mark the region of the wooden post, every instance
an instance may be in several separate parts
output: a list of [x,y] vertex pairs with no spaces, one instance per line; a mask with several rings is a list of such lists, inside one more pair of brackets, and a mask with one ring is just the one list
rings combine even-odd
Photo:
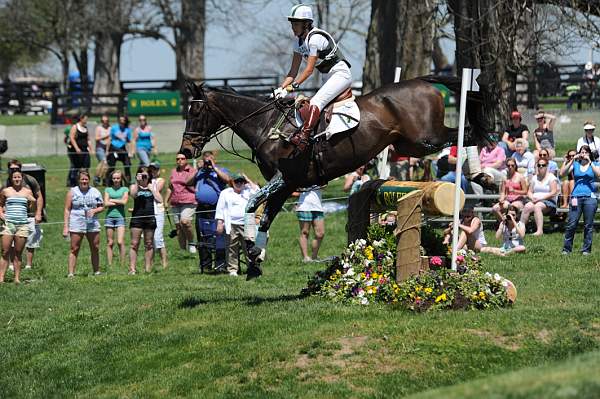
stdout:
[[397,216],[397,226],[394,232],[398,240],[397,248],[396,269],[396,281],[399,282],[405,280],[412,275],[419,274],[422,262],[420,253],[421,235],[421,225],[422,203],[424,192],[420,190],[415,190],[405,195],[398,201]]

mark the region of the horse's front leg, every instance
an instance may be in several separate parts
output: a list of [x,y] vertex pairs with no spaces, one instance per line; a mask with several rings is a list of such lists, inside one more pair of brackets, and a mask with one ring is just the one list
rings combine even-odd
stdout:
[[285,187],[285,183],[282,176],[281,172],[277,172],[277,174],[264,186],[249,199],[247,203],[245,213],[254,213],[261,204],[265,202],[268,198]]

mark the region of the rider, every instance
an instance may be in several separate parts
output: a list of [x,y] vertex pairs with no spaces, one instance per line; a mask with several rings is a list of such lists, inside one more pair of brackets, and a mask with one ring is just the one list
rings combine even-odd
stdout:
[[[351,87],[352,79],[349,62],[345,59],[339,47],[329,33],[323,30],[313,27],[313,15],[312,10],[309,6],[300,4],[293,7],[288,18],[291,23],[292,30],[298,41],[294,43],[292,65],[286,77],[280,86],[274,93],[275,98],[281,98],[286,96],[288,92],[296,89],[311,76],[315,68],[323,74],[324,84],[310,100],[308,112],[303,117],[304,123],[300,131],[295,133],[290,140],[302,153],[306,149],[312,130],[319,119],[320,113],[325,106],[346,90]],[[297,78],[302,59],[306,60],[306,67]]]

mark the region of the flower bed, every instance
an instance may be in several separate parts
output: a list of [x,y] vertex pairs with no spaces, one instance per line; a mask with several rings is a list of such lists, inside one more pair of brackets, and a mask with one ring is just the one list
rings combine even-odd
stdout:
[[318,272],[309,280],[308,285],[302,292],[306,295],[315,295],[339,302],[367,305],[376,302],[388,303],[415,311],[421,311],[443,309],[480,309],[509,306],[514,298],[509,299],[508,291],[515,288],[511,282],[496,274],[491,274],[482,270],[480,258],[473,252],[462,250],[457,254],[458,272],[451,271],[444,267],[444,258],[437,256],[430,256],[430,270],[399,283],[395,282],[396,241],[393,234],[385,231],[382,227],[375,225],[369,229],[368,238],[358,240],[348,246],[340,256],[333,261],[326,270]]

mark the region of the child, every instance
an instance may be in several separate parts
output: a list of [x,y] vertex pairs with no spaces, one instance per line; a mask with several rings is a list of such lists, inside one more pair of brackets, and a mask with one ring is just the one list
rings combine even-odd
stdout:
[[515,206],[511,205],[504,216],[496,232],[496,238],[503,238],[503,244],[501,248],[487,247],[482,248],[481,252],[490,253],[497,255],[504,256],[514,253],[524,253],[526,250],[523,239],[525,235],[525,225],[521,222],[516,222],[519,218],[518,214],[518,210]]
[[[460,212],[459,235],[457,250],[463,249],[466,245],[466,249],[480,252],[487,244],[484,234],[482,224],[480,219],[474,215],[473,208],[465,208]],[[453,228],[452,223],[444,231],[444,239],[443,243],[446,245],[450,244],[452,237]]]
[[225,232],[227,236],[227,270],[230,276],[238,276],[239,266],[239,255],[240,249],[246,250],[244,238],[244,226],[245,208],[249,198],[258,190],[258,186],[248,179],[247,175],[236,174],[232,174],[231,179],[232,187],[222,191],[217,202],[215,213],[215,218],[217,221],[217,234],[222,234]]

